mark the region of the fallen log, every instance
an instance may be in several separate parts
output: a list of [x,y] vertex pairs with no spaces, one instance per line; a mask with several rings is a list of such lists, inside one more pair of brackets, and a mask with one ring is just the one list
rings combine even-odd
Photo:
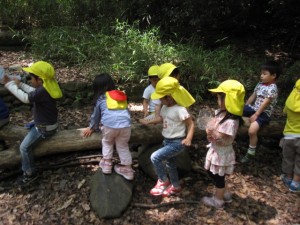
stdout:
[[[101,147],[101,133],[95,133],[90,137],[86,138],[81,135],[82,129],[74,129],[72,130],[65,130],[59,131],[53,136],[39,143],[34,149],[34,153],[35,157],[39,157],[43,156],[69,152],[100,149]],[[143,144],[150,143],[156,144],[162,142],[162,134],[161,136],[162,125],[145,126],[140,124],[132,124],[132,131],[130,143],[139,143]],[[9,124],[0,129],[0,139],[9,140],[14,143],[20,142],[24,137],[28,131],[25,128]],[[0,168],[8,168],[16,165],[20,163],[20,154],[17,146],[13,146],[8,149],[0,152]],[[284,120],[279,120],[277,121],[272,121],[269,125],[262,128],[259,132],[259,136],[270,137],[281,137],[285,122]],[[196,128],[193,141],[194,143],[198,140],[202,140],[206,138],[205,131]],[[248,126],[242,126],[238,132],[238,136],[244,136],[248,135]]]

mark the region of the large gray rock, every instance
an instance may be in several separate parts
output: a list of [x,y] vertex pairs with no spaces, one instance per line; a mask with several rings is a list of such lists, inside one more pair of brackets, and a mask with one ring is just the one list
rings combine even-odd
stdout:
[[[152,178],[156,180],[157,176],[154,168],[150,158],[152,153],[160,148],[161,148],[162,145],[145,144],[140,147],[139,148],[139,152],[138,161],[139,165],[144,172]],[[183,176],[191,171],[191,159],[187,150],[185,150],[177,156],[177,165],[178,171],[180,176]]]
[[93,209],[100,218],[116,218],[120,217],[127,208],[131,202],[133,185],[130,181],[128,181],[121,176],[115,173],[108,175],[104,175],[100,169],[91,177],[91,183],[90,181],[91,188],[90,201]]

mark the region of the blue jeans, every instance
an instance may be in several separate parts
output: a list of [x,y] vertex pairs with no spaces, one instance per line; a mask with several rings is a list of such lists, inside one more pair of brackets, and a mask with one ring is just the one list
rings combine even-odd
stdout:
[[32,150],[33,146],[43,139],[52,135],[56,132],[56,130],[50,131],[44,131],[39,129],[35,126],[33,126],[23,140],[20,146],[21,159],[22,163],[22,171],[28,174],[31,174],[35,172],[34,164],[34,160]]
[[[176,156],[180,153],[184,151],[184,147],[181,143],[183,139],[184,138],[179,138],[177,139],[164,139],[163,143],[163,147],[154,152],[151,156],[151,160],[154,166],[156,172],[160,180],[165,181],[168,179],[166,168],[168,169],[170,181],[174,187],[180,187],[178,174],[177,169],[176,160]],[[166,162],[164,165],[164,161]]]

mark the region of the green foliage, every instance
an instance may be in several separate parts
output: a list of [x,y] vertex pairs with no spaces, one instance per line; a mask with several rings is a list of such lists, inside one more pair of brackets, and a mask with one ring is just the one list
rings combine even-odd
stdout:
[[260,61],[257,59],[253,59],[237,52],[229,46],[223,47],[213,50],[206,50],[201,47],[186,45],[180,45],[179,50],[181,59],[185,59],[180,62],[181,77],[182,83],[184,83],[191,92],[194,93],[197,98],[200,99],[206,94],[208,88],[216,87],[219,83],[227,79],[235,79],[244,84],[247,90],[252,90],[258,81],[259,80],[252,77],[258,77],[259,67]]
[[206,93],[208,88],[214,87],[226,79],[236,79],[244,83],[247,90],[252,90],[257,81],[253,76],[258,76],[257,72],[261,61],[256,60],[237,52],[230,46],[223,47],[213,50],[205,50],[202,46],[190,44],[175,44],[171,42],[165,43],[161,42],[160,32],[158,28],[153,28],[146,31],[142,31],[138,29],[138,23],[131,25],[125,22],[121,22],[117,21],[110,32],[92,29],[88,26],[72,27],[54,27],[47,29],[35,29],[32,33],[31,40],[33,53],[46,59],[51,61],[60,62],[68,66],[73,65],[92,68],[92,71],[105,72],[112,74],[118,83],[129,84],[148,81],[146,74],[149,67],[154,64],[160,64],[166,62],[172,62],[179,67],[181,74],[181,83],[189,89],[194,94],[196,98],[201,99]]
[[172,61],[177,54],[173,44],[162,44],[160,40],[159,31],[156,27],[143,32],[139,30],[133,25],[129,25],[125,22],[119,22],[117,21],[110,32],[93,29],[87,26],[73,27],[53,27],[46,29],[34,29],[31,35],[31,49],[34,54],[41,56],[48,60],[59,62],[68,65],[88,66],[97,71],[105,71],[114,75],[116,80],[120,82],[131,81],[140,81],[146,73],[149,67],[153,64],[159,64],[166,61]]

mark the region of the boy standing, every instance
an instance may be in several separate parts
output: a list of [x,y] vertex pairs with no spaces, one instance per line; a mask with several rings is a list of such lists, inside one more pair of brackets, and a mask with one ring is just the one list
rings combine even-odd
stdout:
[[278,62],[274,61],[269,61],[261,66],[261,73],[260,77],[261,81],[256,86],[253,93],[246,102],[245,104],[243,116],[249,117],[250,122],[250,126],[248,130],[249,140],[249,147],[247,152],[245,156],[241,160],[242,163],[247,163],[253,160],[255,155],[258,139],[257,135],[260,128],[264,125],[269,123],[272,112],[277,102],[278,92],[276,82],[280,75],[282,71],[281,67]]
[[32,110],[35,124],[30,130],[23,140],[20,146],[20,150],[22,163],[23,176],[19,184],[28,184],[37,178],[36,172],[34,166],[33,155],[32,150],[33,146],[43,139],[52,135],[56,132],[58,125],[57,121],[58,117],[58,111],[56,105],[56,99],[61,98],[62,97],[62,93],[55,78],[55,71],[52,65],[43,61],[39,61],[24,69],[23,70],[29,73],[32,87],[16,79],[12,80],[7,76],[4,76],[3,81],[5,87],[21,101],[24,103],[29,103],[33,104],[33,110]]

